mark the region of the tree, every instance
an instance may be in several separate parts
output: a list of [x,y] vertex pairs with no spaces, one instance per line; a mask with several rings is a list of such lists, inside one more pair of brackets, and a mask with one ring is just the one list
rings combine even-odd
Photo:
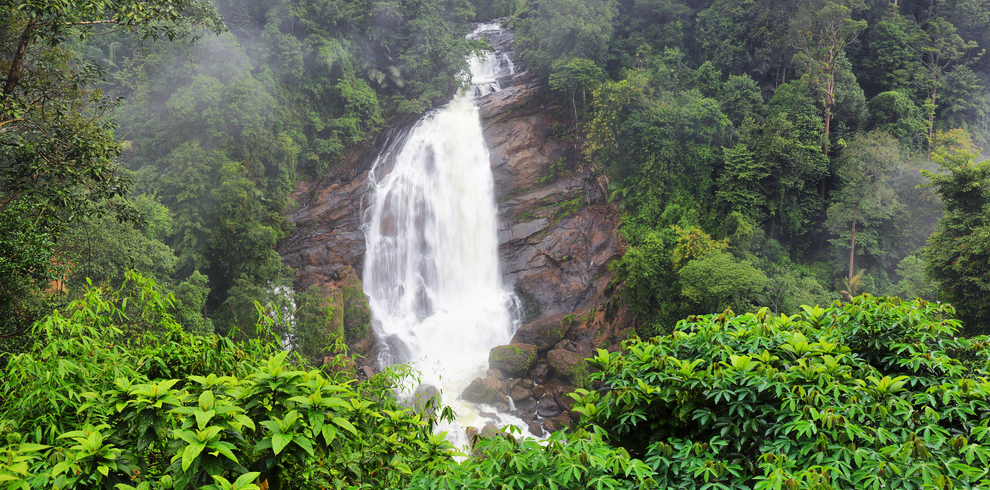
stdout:
[[[171,218],[169,210],[146,195],[140,195],[131,200],[132,205],[146,225],[140,229],[130,222],[122,222],[111,216],[94,216],[81,219],[61,236],[56,249],[57,255],[72,264],[64,284],[71,291],[82,292],[89,282],[118,289],[125,280],[125,272],[136,270],[146,277],[161,281],[170,280],[177,261],[172,249],[160,241],[171,229]],[[165,230],[154,230],[158,226]]]
[[717,200],[724,204],[727,209],[739,212],[761,223],[766,216],[766,192],[763,187],[763,181],[771,175],[772,170],[766,161],[756,160],[752,151],[744,144],[740,143],[731,148],[723,148],[725,168],[718,180]]
[[565,62],[561,60],[555,61],[552,67],[553,72],[549,75],[549,84],[551,89],[568,93],[571,102],[575,126],[575,130],[579,132],[579,118],[576,106],[576,93],[580,91],[582,98],[582,107],[585,111],[587,107],[586,93],[590,90],[594,89],[600,82],[603,76],[602,70],[591,60],[580,58],[573,58]]
[[748,311],[753,308],[753,298],[762,291],[768,280],[766,275],[747,261],[738,259],[728,252],[720,251],[711,251],[698,258],[689,261],[677,271],[682,287],[684,297],[697,304],[700,311],[718,311],[729,307],[738,312]]
[[219,31],[224,27],[210,3],[197,0],[90,0],[82,2],[5,0],[0,2],[4,20],[0,32],[2,91],[0,95],[0,221],[4,225],[0,230],[0,323],[24,325],[31,321],[26,300],[35,292],[45,289],[67,264],[54,253],[59,236],[73,222],[87,216],[115,215],[122,219],[135,219],[134,212],[113,198],[125,194],[130,184],[119,172],[115,161],[119,150],[113,136],[113,125],[107,115],[114,102],[93,86],[103,77],[99,65],[84,61],[62,46],[69,39],[87,38],[103,28],[128,30],[144,37],[176,39],[194,34],[191,24]]
[[930,21],[925,36],[919,38],[917,49],[920,54],[920,62],[924,69],[923,73],[919,75],[927,90],[929,95],[924,107],[928,117],[928,150],[930,154],[933,149],[935,112],[938,106],[939,89],[943,86],[950,72],[950,67],[970,60],[964,60],[968,53],[978,45],[973,41],[966,42],[958,34],[955,27],[943,18],[938,17]]
[[976,153],[963,150],[955,151],[938,148],[932,158],[939,166],[939,172],[922,171],[931,181],[927,184],[941,197],[944,207],[944,215],[939,221],[939,228],[929,239],[927,247],[922,250],[928,276],[941,285],[941,298],[954,304],[968,331],[987,331],[990,327],[990,303],[986,300],[990,292],[990,161],[976,162]]
[[804,25],[797,27],[797,47],[808,63],[813,85],[824,94],[824,132],[823,153],[828,154],[829,139],[834,105],[836,104],[836,76],[840,66],[840,60],[844,55],[846,45],[854,39],[866,26],[866,21],[855,21],[851,18],[852,10],[848,7],[829,1],[824,7],[808,16]]
[[841,244],[848,243],[850,251],[848,277],[851,282],[854,275],[854,261],[856,249],[857,225],[859,225],[861,241],[870,246],[876,243],[875,228],[881,220],[889,219],[896,210],[898,204],[891,180],[897,170],[902,157],[897,141],[887,133],[874,132],[861,135],[842,152],[838,161],[839,168],[837,172],[843,184],[838,197],[828,208],[826,224],[831,231],[840,235]]

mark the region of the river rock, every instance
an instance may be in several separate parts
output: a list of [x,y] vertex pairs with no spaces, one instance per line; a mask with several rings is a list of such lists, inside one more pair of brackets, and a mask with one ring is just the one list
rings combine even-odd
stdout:
[[545,418],[551,418],[559,415],[562,411],[553,397],[549,396],[545,396],[537,402],[536,412],[539,416]]
[[439,389],[432,385],[420,385],[415,391],[410,402],[413,409],[418,413],[423,413],[429,415],[435,413],[440,404],[440,393]]
[[544,421],[550,431],[557,431],[562,430],[571,426],[571,420],[569,412],[560,412],[559,414]]
[[530,433],[537,437],[543,437],[544,433],[543,427],[541,426],[539,422],[533,421],[535,422],[530,423],[528,427]]
[[524,388],[522,386],[516,385],[510,389],[510,395],[513,400],[519,400],[524,399],[533,395],[532,391]]
[[479,434],[483,438],[491,437],[493,435],[497,434],[499,431],[498,427],[493,423],[486,423]]
[[470,402],[487,404],[493,406],[499,403],[503,403],[507,405],[508,401],[505,395],[500,392],[498,388],[498,381],[489,377],[484,378],[477,378],[469,384],[467,388],[461,393],[460,398]]
[[489,362],[490,366],[510,375],[511,376],[520,376],[525,374],[536,364],[537,356],[537,350],[535,346],[528,344],[513,344],[509,345],[496,347],[491,350],[489,358]]
[[530,344],[536,346],[538,350],[542,350],[547,349],[553,346],[563,339],[568,330],[575,320],[572,315],[559,314],[543,318],[529,323],[521,327],[514,335],[512,341],[514,343]]

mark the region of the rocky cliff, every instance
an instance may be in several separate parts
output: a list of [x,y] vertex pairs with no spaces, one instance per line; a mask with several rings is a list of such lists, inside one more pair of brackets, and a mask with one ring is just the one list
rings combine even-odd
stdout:
[[[524,369],[512,371],[499,361],[506,349],[498,348],[492,352],[493,369],[484,381],[502,403],[511,395],[521,416],[549,429],[559,428],[569,408],[565,396],[552,393],[576,386],[573,366],[584,366],[583,357],[591,355],[594,348],[613,346],[625,331],[617,331],[598,306],[607,301],[606,288],[613,275],[606,266],[622,252],[617,235],[618,212],[606,199],[605,183],[587,166],[562,117],[563,109],[548,101],[547,90],[535,77],[523,73],[502,82],[509,87],[479,99],[485,137],[489,147],[500,217],[499,246],[505,283],[513,286],[523,303],[526,314],[524,332],[555,321],[561,335],[552,343],[535,345],[516,339],[509,351],[523,350],[530,354]],[[365,244],[361,224],[369,171],[380,149],[401,138],[403,127],[380,136],[321,178],[298,183],[292,197],[298,205],[287,217],[296,227],[280,248],[284,263],[298,270],[294,284],[301,289],[316,285],[328,291],[355,272],[360,275]],[[358,352],[373,364],[375,355],[371,348]]]

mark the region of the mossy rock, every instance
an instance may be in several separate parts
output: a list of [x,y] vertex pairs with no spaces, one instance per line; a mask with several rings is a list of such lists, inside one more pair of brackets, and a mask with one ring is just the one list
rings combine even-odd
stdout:
[[550,351],[547,356],[548,363],[559,376],[569,379],[573,379],[577,375],[586,371],[584,358],[578,354],[562,349],[555,349]]
[[528,323],[519,329],[515,334],[513,338],[513,342],[524,344],[528,344],[536,346],[537,350],[544,350],[552,347],[565,337],[575,320],[572,314],[557,314]]
[[497,369],[511,376],[522,376],[535,366],[537,359],[537,347],[530,344],[512,344],[508,345],[496,347],[490,351],[489,361],[490,367]]

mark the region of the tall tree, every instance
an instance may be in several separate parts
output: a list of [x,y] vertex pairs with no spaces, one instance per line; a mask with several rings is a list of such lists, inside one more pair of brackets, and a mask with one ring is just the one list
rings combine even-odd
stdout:
[[[924,107],[928,117],[928,152],[932,152],[933,147],[935,115],[938,104],[939,90],[943,85],[949,75],[951,66],[973,60],[966,57],[978,45],[973,41],[967,42],[956,32],[956,28],[943,18],[939,17],[930,21],[925,36],[920,37],[916,48],[920,54],[920,61],[925,71],[918,75],[929,95]],[[976,57],[982,55],[981,51]]]
[[797,48],[808,65],[813,85],[823,94],[824,116],[825,127],[824,132],[823,153],[827,154],[829,149],[829,140],[833,111],[836,101],[836,76],[840,66],[840,60],[844,55],[846,46],[866,27],[866,21],[856,21],[852,19],[852,11],[849,7],[828,1],[820,10],[815,11],[798,23],[796,41]]
[[591,60],[580,58],[574,58],[566,61],[560,59],[552,65],[553,72],[549,78],[549,85],[554,90],[561,91],[569,94],[574,118],[575,129],[579,130],[579,120],[576,101],[576,94],[580,92],[582,101],[582,109],[587,110],[587,92],[599,84],[603,76],[602,70]]
[[840,155],[838,174],[843,184],[837,199],[828,207],[826,224],[831,231],[840,235],[840,242],[849,244],[849,266],[847,280],[852,281],[854,274],[857,231],[859,225],[860,241],[872,246],[876,241],[876,227],[880,221],[890,218],[896,210],[897,204],[895,191],[892,185],[892,179],[902,158],[898,141],[887,133],[875,132],[860,135]]
[[939,172],[922,171],[930,180],[929,186],[941,197],[944,207],[944,214],[939,223],[939,230],[929,238],[928,245],[922,252],[928,276],[941,284],[941,297],[954,304],[960,317],[969,331],[986,333],[990,327],[990,302],[986,301],[990,293],[990,161],[974,162],[978,154],[964,150],[955,151],[939,148],[931,157],[939,166]]

